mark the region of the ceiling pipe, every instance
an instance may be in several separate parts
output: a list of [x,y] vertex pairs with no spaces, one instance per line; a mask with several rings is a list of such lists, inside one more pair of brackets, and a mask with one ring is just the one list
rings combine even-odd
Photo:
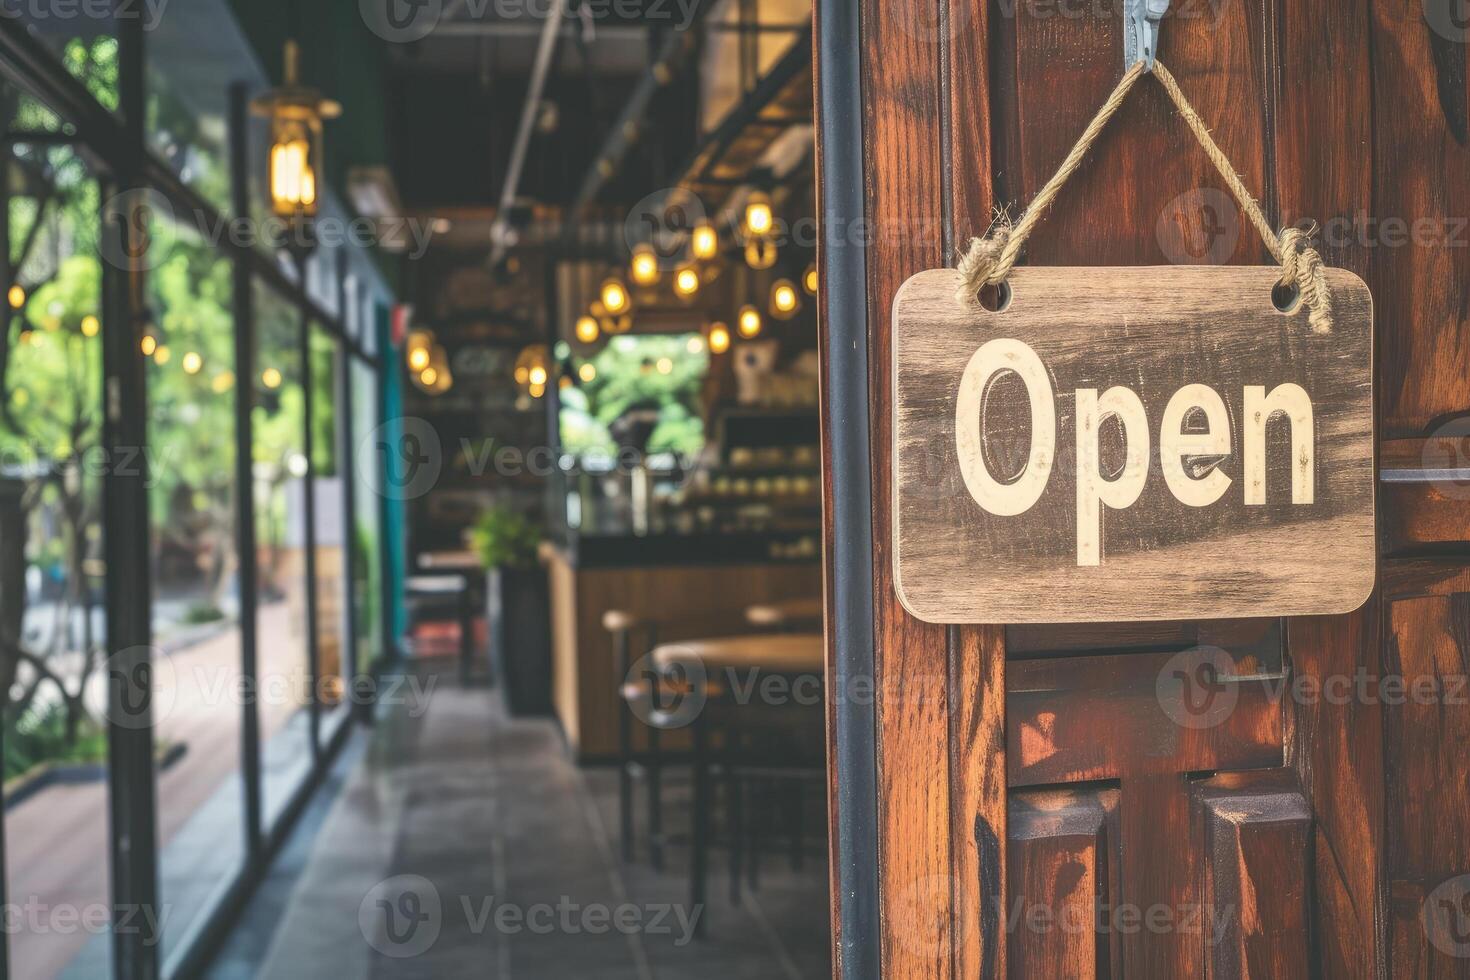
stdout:
[[540,106],[547,76],[558,37],[567,0],[553,0],[543,25],[520,119],[495,220],[491,230],[491,250],[489,264],[493,267],[499,263],[508,247],[509,215],[513,207],[533,128]]

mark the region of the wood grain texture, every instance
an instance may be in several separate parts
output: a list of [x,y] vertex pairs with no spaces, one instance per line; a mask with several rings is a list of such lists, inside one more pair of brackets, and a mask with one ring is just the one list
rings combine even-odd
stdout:
[[1372,209],[1355,217],[1349,234],[1364,237],[1373,252],[1371,282],[1381,308],[1392,315],[1393,329],[1383,331],[1379,369],[1384,436],[1421,436],[1441,416],[1470,409],[1470,315],[1464,297],[1470,269],[1470,145],[1467,141],[1466,42],[1455,32],[1457,6],[1453,0],[1426,0],[1422,3],[1371,3],[1372,104]]
[[[1009,308],[995,313],[954,300],[957,272],[935,269],[910,278],[894,299],[894,553],[896,585],[907,608],[922,619],[938,622],[1047,622],[1167,619],[1346,612],[1360,605],[1372,587],[1374,568],[1371,301],[1361,279],[1335,269],[1328,274],[1335,301],[1335,328],[1328,336],[1309,331],[1304,308],[1283,316],[1269,300],[1278,271],[1270,267],[1016,269]],[[982,466],[1010,492],[1040,471],[1046,487],[1024,512],[997,516],[979,507],[963,472],[965,442],[956,445],[956,409],[964,410],[966,367],[982,344],[997,338],[1017,339],[1035,352],[1047,374],[1056,427],[1052,454],[1036,439],[1025,393],[1009,372],[971,400],[980,407]],[[1230,416],[1230,456],[1219,468],[1232,484],[1213,505],[1187,507],[1164,483],[1160,423],[1166,403],[1180,387],[1195,382],[1218,391]],[[1289,381],[1306,389],[1314,413],[1315,501],[1296,504],[1286,487],[1295,480],[1289,441],[1266,433],[1265,505],[1248,506],[1243,386],[1260,385],[1268,392]],[[1126,385],[1141,398],[1151,456],[1127,461],[1102,428],[1100,460],[1089,460],[1077,429],[1074,389],[1108,389]],[[1144,481],[1140,498],[1126,509],[1102,508],[1100,565],[1084,567],[1075,480],[1091,466],[1105,477],[1124,465]]]
[[[953,956],[953,976],[994,980],[1018,969],[1009,949],[1010,932],[1004,927],[1004,915],[1010,907],[1006,849],[1009,838],[1005,754],[1006,639],[998,626],[959,626],[946,631],[950,665],[951,719],[949,745],[953,914],[957,925]],[[952,265],[956,249],[988,226],[996,200],[990,115],[993,102],[991,83],[994,62],[990,48],[996,21],[989,4],[966,0],[946,1],[944,108],[948,121],[943,149],[950,163],[945,177],[947,194],[946,263]]]
[[[1322,976],[1381,977],[1384,963],[1381,891],[1384,832],[1383,776],[1385,765],[1382,710],[1379,704],[1355,698],[1330,700],[1318,697],[1292,706],[1288,755],[1315,815],[1312,865],[1314,895],[1312,932],[1317,944]],[[1375,595],[1360,610],[1343,617],[1302,617],[1288,622],[1288,645],[1296,672],[1319,681],[1333,677],[1377,676],[1380,669],[1380,599]]]
[[1465,976],[1470,970],[1470,849],[1470,786],[1465,777],[1470,757],[1470,592],[1451,591],[1392,600],[1387,604],[1384,679],[1399,678],[1398,689],[1380,688],[1386,732],[1386,755],[1395,762],[1387,771],[1387,872],[1393,903],[1394,976]]
[[1211,977],[1307,978],[1313,975],[1310,936],[1312,898],[1310,888],[1312,813],[1290,772],[1228,773],[1195,784],[1194,791],[1205,868],[1201,922]]
[[1006,907],[1009,926],[1008,975],[1016,980],[1040,977],[1086,978],[1121,976],[1121,948],[1113,931],[1096,929],[1100,914],[1116,904],[1120,891],[1119,878],[1118,789],[1104,787],[1083,787],[1075,789],[1019,791],[1010,798],[1007,867],[1008,888],[1012,898]]
[[955,927],[952,902],[948,660],[945,630],[914,620],[897,601],[891,581],[888,538],[891,504],[889,488],[889,408],[887,398],[890,348],[889,302],[909,274],[943,263],[942,161],[940,136],[941,24],[939,0],[862,0],[862,84],[867,211],[872,237],[868,250],[870,429],[873,449],[874,623],[878,742],[878,817],[882,970],[885,977],[947,977],[952,975]]

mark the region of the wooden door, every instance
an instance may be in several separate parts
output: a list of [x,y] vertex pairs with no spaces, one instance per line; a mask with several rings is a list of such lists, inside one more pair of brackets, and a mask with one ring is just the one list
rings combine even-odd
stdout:
[[[849,691],[864,656],[863,601],[871,601],[871,657],[877,696],[867,717],[846,703],[833,708],[835,961],[892,977],[1470,977],[1470,584],[1470,274],[1469,25],[1459,0],[1173,0],[1159,52],[1277,226],[1312,218],[1323,227],[1322,257],[1363,277],[1376,302],[1379,569],[1377,591],[1360,611],[1341,617],[1054,627],[932,626],[909,617],[895,596],[890,565],[890,309],[896,289],[913,272],[949,264],[1001,205],[1019,211],[1049,176],[1123,72],[1120,3],[1035,0],[818,0],[826,309],[830,637],[834,690]],[[1271,261],[1161,89],[1144,78],[1030,242],[1026,261],[1049,266]],[[867,472],[853,469],[851,405],[841,381],[866,352]],[[845,46],[857,46],[861,144],[841,101],[859,97],[843,72]],[[1200,672],[1202,647],[1225,651],[1224,680]],[[842,513],[870,492],[869,534]],[[853,560],[853,542],[869,550],[870,563]],[[876,895],[862,886],[869,857]]]

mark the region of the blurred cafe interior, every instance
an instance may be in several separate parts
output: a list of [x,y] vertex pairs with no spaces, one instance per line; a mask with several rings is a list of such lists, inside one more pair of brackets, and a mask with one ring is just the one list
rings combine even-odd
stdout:
[[4,342],[0,363],[0,667],[4,672],[3,964],[15,977],[816,977],[831,973],[824,692],[812,30],[809,0],[547,0],[543,3],[180,0],[168,5],[30,5],[0,14],[0,96],[6,116]]

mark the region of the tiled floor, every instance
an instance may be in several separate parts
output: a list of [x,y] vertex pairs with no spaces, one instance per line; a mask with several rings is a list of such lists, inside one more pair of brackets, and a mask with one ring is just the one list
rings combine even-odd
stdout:
[[[258,893],[210,975],[219,978],[549,978],[789,978],[830,976],[825,860],[814,842],[802,872],[793,872],[784,855],[764,857],[758,889],[744,888],[739,906],[731,904],[723,851],[713,852],[705,938],[691,939],[684,847],[672,845],[664,872],[617,859],[616,782],[613,769],[579,769],[569,761],[557,729],[549,721],[507,719],[493,691],[459,687],[452,671],[435,674],[427,711],[414,718],[407,707],[393,710],[367,734],[356,758],[341,765],[337,797],[324,818],[306,820],[265,888]],[[665,825],[675,830],[687,824],[686,787],[673,782]],[[819,824],[820,807],[811,805],[808,814]]]

